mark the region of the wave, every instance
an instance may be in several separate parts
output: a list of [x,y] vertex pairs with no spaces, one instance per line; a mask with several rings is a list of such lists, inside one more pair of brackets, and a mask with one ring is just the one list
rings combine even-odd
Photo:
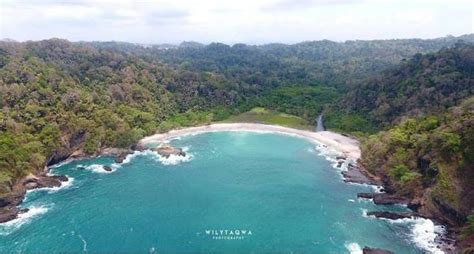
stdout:
[[435,225],[432,220],[423,218],[402,218],[404,219],[392,220],[387,220],[391,223],[402,223],[411,226],[411,231],[410,235],[412,239],[416,246],[430,253],[436,254],[440,254],[444,253],[441,249],[436,246],[438,245],[436,242],[437,237],[445,233],[445,228],[440,225]]
[[[39,188],[28,190],[27,189],[27,193],[29,193],[39,191],[48,191],[48,193],[53,193],[63,189],[66,189],[71,187],[74,180],[74,178],[69,176],[67,176],[68,180],[64,182],[61,182],[61,185],[56,187],[51,187]],[[26,196],[25,199],[24,201],[26,201]]]
[[69,158],[61,162],[48,166],[48,168],[54,168],[52,169],[56,168],[66,165],[74,161],[74,159],[73,158]]
[[141,152],[139,151],[135,151],[132,153],[127,155],[121,163],[115,163],[111,164],[111,168],[114,170],[121,167],[121,166],[129,163],[136,157],[141,155],[145,155],[147,154],[146,152],[151,150],[146,150]]
[[353,243],[349,243],[345,244],[346,249],[348,250],[350,254],[361,254],[363,253],[362,249],[358,243],[352,242]]
[[16,219],[0,224],[0,235],[7,235],[13,232],[19,228],[23,225],[28,223],[34,218],[45,213],[49,210],[49,208],[45,206],[30,206],[32,207],[28,207],[29,211],[18,215]]
[[103,166],[105,165],[99,164],[92,164],[87,166],[81,165],[77,165],[76,168],[84,168],[84,169],[92,171],[96,173],[111,173],[115,171],[115,168],[112,167],[112,171],[108,171],[104,170]]
[[78,235],[78,236],[82,242],[83,244],[83,252],[87,252],[87,241],[80,235]]
[[193,155],[188,152],[190,148],[189,146],[186,146],[181,149],[187,154],[185,156],[173,155],[171,155],[167,158],[158,154],[158,153],[152,150],[148,149],[140,152],[141,151],[135,151],[134,153],[130,154],[124,159],[122,163],[114,163],[110,166],[114,169],[118,169],[122,165],[130,163],[133,159],[139,156],[146,156],[150,157],[164,165],[176,165],[180,163],[189,161],[193,159]]
[[353,162],[349,159],[345,159],[339,167],[338,166],[338,161],[340,161],[336,159],[336,157],[341,156],[343,156],[343,154],[339,152],[332,148],[325,145],[316,145],[315,148],[318,152],[318,155],[324,157],[324,159],[330,162],[332,167],[340,171],[348,171],[349,163]]
[[362,214],[363,217],[367,218],[371,218],[371,217],[375,218],[375,216],[371,216],[367,215],[368,211],[367,209],[363,208],[361,208]]
[[56,187],[44,188],[47,189],[49,193],[51,193],[56,192],[60,190],[69,188],[71,187],[74,180],[74,178],[67,176],[68,178],[68,180],[64,182],[61,182],[61,186]]

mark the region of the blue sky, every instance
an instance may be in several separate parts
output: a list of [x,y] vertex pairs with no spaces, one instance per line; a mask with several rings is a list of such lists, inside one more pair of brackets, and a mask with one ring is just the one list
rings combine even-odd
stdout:
[[0,0],[0,38],[8,38],[21,41],[46,39],[53,37],[63,38],[74,41],[84,40],[107,41],[114,40],[141,43],[177,43],[184,41],[239,43],[260,44],[274,42],[293,43],[302,41],[327,39],[338,41],[361,39],[430,38],[473,33],[474,19],[474,1],[466,0],[314,0],[239,0],[235,1],[201,0],[58,0]]

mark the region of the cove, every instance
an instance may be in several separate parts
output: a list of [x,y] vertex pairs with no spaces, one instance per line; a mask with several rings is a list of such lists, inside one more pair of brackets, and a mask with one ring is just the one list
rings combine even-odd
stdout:
[[[304,139],[279,134],[242,132],[215,132],[187,136],[170,141],[174,146],[186,148],[187,156],[180,160],[167,160],[150,151],[134,154],[121,165],[114,164],[113,159],[107,157],[71,162],[52,169],[54,173],[65,174],[72,178],[68,185],[59,189],[36,190],[28,194],[22,207],[31,208],[28,213],[21,215],[19,219],[0,225],[0,252],[43,252],[48,253],[71,252],[213,253],[351,253],[360,252],[360,248],[366,246],[388,249],[397,253],[423,253],[434,248],[430,242],[431,225],[425,220],[408,220],[390,221],[366,217],[365,212],[378,210],[405,211],[403,206],[375,206],[372,202],[355,198],[357,193],[374,191],[371,186],[344,183],[339,171],[334,168],[325,151]],[[101,170],[101,165],[110,165],[115,169],[108,174]]]

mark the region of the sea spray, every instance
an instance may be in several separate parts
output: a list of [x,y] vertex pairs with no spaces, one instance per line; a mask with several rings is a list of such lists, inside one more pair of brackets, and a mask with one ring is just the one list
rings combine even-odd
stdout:
[[77,165],[76,168],[83,168],[87,170],[89,170],[96,173],[111,173],[115,170],[113,168],[112,171],[107,171],[104,169],[104,165],[100,164],[93,164],[85,166],[80,164],[81,165]]
[[386,220],[392,223],[399,223],[408,225],[411,229],[410,235],[412,239],[416,246],[430,253],[436,254],[440,254],[445,253],[437,247],[436,240],[437,236],[444,234],[445,231],[443,226],[435,225],[431,219],[420,218],[416,218],[406,218],[394,220]]
[[348,250],[350,254],[361,254],[363,253],[362,249],[358,243],[352,242],[353,243],[349,243],[345,244],[346,249]]
[[18,214],[18,216],[16,219],[0,224],[0,235],[8,235],[10,234],[19,228],[23,225],[29,223],[32,219],[41,215],[47,212],[49,208],[45,206],[32,206],[27,208],[29,209],[27,212]]

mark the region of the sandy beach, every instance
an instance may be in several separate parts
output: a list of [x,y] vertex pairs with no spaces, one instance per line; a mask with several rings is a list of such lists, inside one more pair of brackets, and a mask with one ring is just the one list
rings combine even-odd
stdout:
[[172,130],[166,133],[157,134],[143,138],[140,142],[141,144],[145,145],[153,143],[158,143],[182,136],[209,132],[232,131],[268,132],[280,133],[282,134],[299,136],[319,145],[324,145],[344,155],[349,159],[355,161],[360,158],[359,142],[353,138],[347,137],[337,133],[329,131],[315,132],[305,130],[301,130],[279,126],[262,124],[248,123],[221,123],[202,126]]

